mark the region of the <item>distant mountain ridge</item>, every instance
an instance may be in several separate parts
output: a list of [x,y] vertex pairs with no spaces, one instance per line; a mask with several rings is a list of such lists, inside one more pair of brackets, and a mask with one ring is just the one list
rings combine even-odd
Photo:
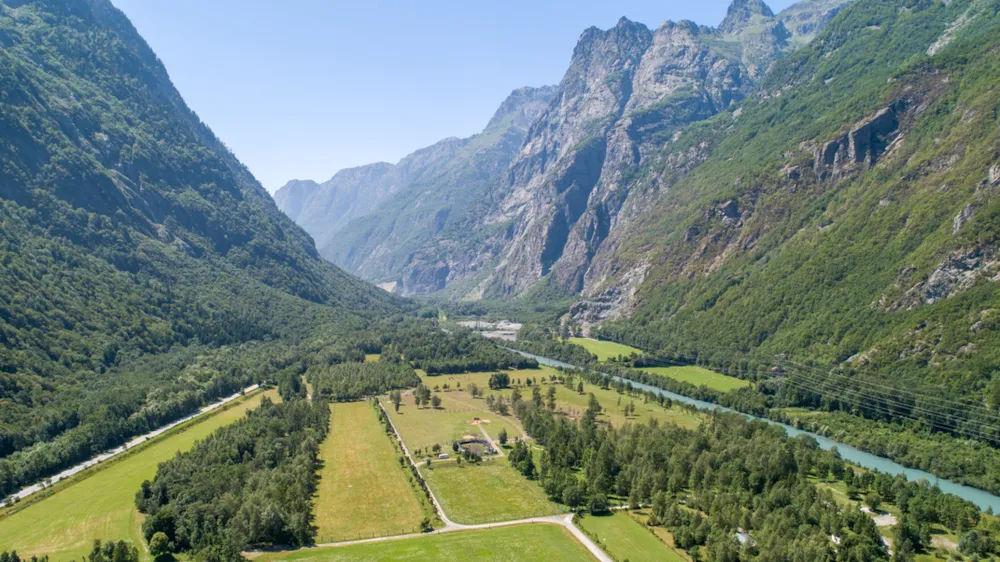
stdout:
[[477,197],[485,194],[489,183],[503,172],[520,146],[529,127],[549,101],[554,91],[553,87],[525,88],[514,90],[498,108],[482,133],[464,139],[448,138],[405,157],[397,164],[380,163],[340,171],[330,180],[321,184],[295,180],[280,188],[273,196],[280,209],[314,235],[320,253],[335,263],[375,281],[385,281],[387,275],[394,275],[402,293],[425,292],[443,288],[443,280],[438,280],[432,271],[409,277],[400,275],[410,258],[432,236],[450,226]]

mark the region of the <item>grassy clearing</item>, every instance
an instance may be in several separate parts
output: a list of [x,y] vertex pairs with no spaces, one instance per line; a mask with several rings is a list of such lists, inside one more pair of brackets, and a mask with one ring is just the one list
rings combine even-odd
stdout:
[[395,561],[400,562],[438,560],[457,560],[477,562],[511,562],[523,560],[543,560],[553,562],[573,562],[595,559],[564,527],[552,524],[533,524],[474,531],[456,532],[383,542],[332,548],[310,549],[287,553],[261,555],[254,559],[259,562],[282,560],[305,562],[356,562]]
[[399,463],[396,449],[380,423],[371,404],[364,402],[331,404],[330,433],[321,450],[321,458],[324,462],[314,512],[318,543],[419,532],[419,524],[424,517],[433,518],[433,509],[413,487]]
[[748,381],[714,372],[698,366],[677,366],[675,367],[648,367],[637,369],[668,377],[678,381],[685,382],[698,386],[704,385],[708,387],[722,392],[726,392],[751,385]]
[[572,337],[565,340],[571,343],[583,347],[592,354],[598,357],[598,361],[606,361],[612,358],[616,358],[620,355],[626,357],[634,353],[641,355],[642,351],[636,348],[621,344],[609,341],[598,340],[587,338]]
[[141,534],[141,517],[134,505],[134,496],[143,480],[154,478],[158,464],[171,458],[178,452],[190,449],[197,440],[203,439],[219,428],[238,420],[249,410],[256,407],[264,395],[278,401],[276,389],[241,400],[226,410],[208,415],[153,440],[141,450],[113,461],[80,480],[72,483],[51,496],[0,520],[0,551],[17,550],[20,555],[49,555],[52,562],[77,559],[89,553],[94,539],[131,539],[142,551],[145,543]]
[[632,562],[687,562],[688,559],[670,547],[654,534],[650,532],[628,514],[623,512],[617,512],[611,515],[599,516],[584,516],[579,521],[579,526],[593,538],[617,560],[628,560]]
[[528,481],[508,464],[506,459],[501,458],[474,465],[463,463],[460,467],[452,461],[438,461],[433,463],[431,470],[421,467],[421,472],[438,499],[448,517],[457,523],[472,524],[511,520],[537,516],[552,515],[562,512],[566,509],[549,501],[540,487]]
[[376,362],[380,361],[380,354],[366,354],[365,357],[364,362]]

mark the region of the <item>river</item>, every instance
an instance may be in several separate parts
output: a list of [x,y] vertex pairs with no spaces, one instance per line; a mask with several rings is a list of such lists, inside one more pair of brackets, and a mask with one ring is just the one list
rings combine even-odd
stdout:
[[[829,450],[836,447],[842,458],[852,463],[862,467],[893,475],[901,474],[911,481],[925,480],[936,485],[944,492],[956,495],[973,503],[983,510],[991,507],[995,513],[1000,513],[1000,497],[979,489],[950,481],[920,470],[905,467],[891,460],[868,453],[846,444],[838,442],[820,435],[798,429],[786,424],[754,416],[712,403],[695,399],[634,381],[615,376],[615,379],[629,382],[633,388],[650,392],[667,397],[674,401],[690,404],[702,409],[736,413],[746,417],[783,427],[789,436],[807,435],[815,439],[821,448]],[[527,357],[535,359],[541,364],[555,368],[579,369],[579,367],[560,361],[509,348],[505,348]]]

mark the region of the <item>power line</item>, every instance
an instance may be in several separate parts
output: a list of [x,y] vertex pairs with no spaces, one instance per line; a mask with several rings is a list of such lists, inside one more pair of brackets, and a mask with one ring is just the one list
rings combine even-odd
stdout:
[[[866,395],[863,390],[847,388],[836,389],[847,395],[848,399],[857,401],[864,405],[865,401],[878,403],[885,408],[884,412],[896,417],[900,417],[927,424],[937,429],[953,432],[957,432],[996,441],[1000,435],[1000,426],[951,414],[945,414],[924,408],[920,406],[896,400],[890,397],[873,394]],[[813,385],[831,385],[833,381],[817,381],[811,378],[804,381],[797,381],[792,378],[786,378],[785,382],[800,389],[822,395],[825,391],[817,391]],[[918,418],[897,410],[921,412],[932,418]],[[977,426],[981,429],[962,428],[959,422],[963,422],[967,425]],[[985,431],[981,428],[986,428],[989,432]]]

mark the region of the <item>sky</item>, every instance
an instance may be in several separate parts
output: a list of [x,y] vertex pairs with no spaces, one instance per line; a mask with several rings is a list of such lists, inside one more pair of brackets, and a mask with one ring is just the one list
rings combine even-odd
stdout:
[[[557,84],[565,71],[580,33],[588,27],[611,28],[622,15],[655,29],[663,20],[690,20],[715,27],[723,18],[730,0],[462,0],[358,1],[324,0],[112,0],[128,17],[164,63],[174,83],[188,104],[272,193],[290,179],[328,180],[339,169],[381,161],[395,162],[415,150],[451,136],[465,137],[480,132],[505,97],[517,87]],[[793,2],[789,0],[769,2],[775,13]]]

